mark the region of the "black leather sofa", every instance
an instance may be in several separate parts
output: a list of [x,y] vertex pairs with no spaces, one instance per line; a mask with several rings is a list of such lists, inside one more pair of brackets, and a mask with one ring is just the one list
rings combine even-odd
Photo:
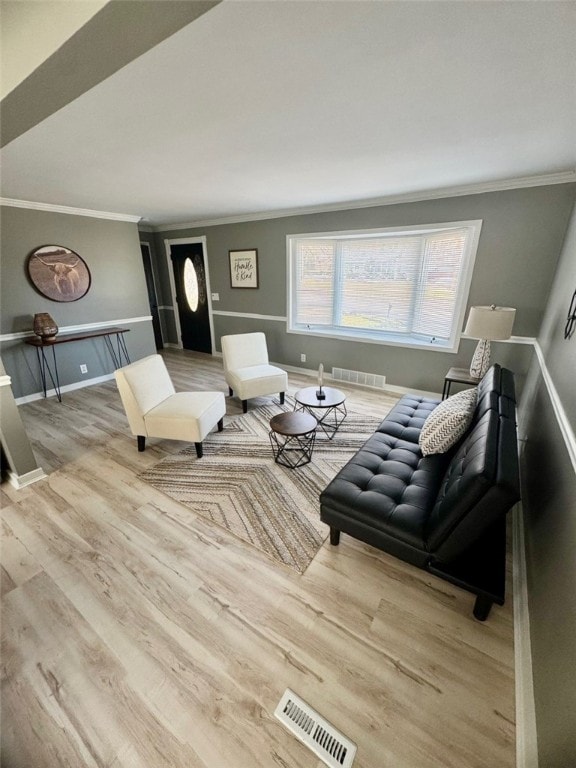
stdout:
[[330,525],[330,543],[337,546],[342,531],[476,594],[474,616],[481,621],[486,619],[494,602],[502,606],[505,597],[506,513],[520,499],[515,404],[514,378],[511,371],[494,364],[478,385],[476,405],[471,426],[457,444],[448,453],[423,456],[418,444],[418,438],[426,417],[441,401],[413,395],[404,396],[350,461],[343,467],[320,495],[321,520]]

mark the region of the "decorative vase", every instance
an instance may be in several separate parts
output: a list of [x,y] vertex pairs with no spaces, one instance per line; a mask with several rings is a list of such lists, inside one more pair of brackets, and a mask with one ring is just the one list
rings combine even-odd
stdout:
[[322,400],[326,399],[326,395],[323,391],[323,383],[324,367],[322,363],[320,363],[318,371],[318,384],[319,388],[316,392],[316,396],[318,400]]
[[38,313],[34,315],[33,327],[34,332],[43,339],[47,339],[54,338],[58,332],[58,326],[49,313]]

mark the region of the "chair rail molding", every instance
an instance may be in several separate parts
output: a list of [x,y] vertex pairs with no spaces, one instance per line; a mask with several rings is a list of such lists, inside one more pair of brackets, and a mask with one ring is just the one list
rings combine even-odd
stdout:
[[232,317],[239,317],[248,319],[269,320],[271,321],[286,322],[288,317],[284,316],[279,316],[259,314],[217,310],[213,310],[213,315]]
[[[530,624],[527,583],[527,571],[524,526],[521,502],[514,508],[513,519],[513,554],[514,632],[516,692],[516,738],[517,768],[538,768],[539,764],[533,679]],[[563,439],[574,470],[576,474],[576,438],[546,363],[545,355],[537,339],[533,339],[533,346],[543,380]],[[520,452],[522,449],[522,439],[520,439]]]
[[576,474],[576,437],[573,430],[546,364],[544,353],[538,341],[535,341],[534,346],[543,379],[547,389],[558,424],[567,448],[573,468]]
[[[96,330],[121,325],[133,324],[143,322],[152,322],[152,315],[136,317],[81,324],[59,327],[59,335],[63,335],[67,333],[72,333]],[[35,335],[34,331],[31,329],[28,331],[24,331],[5,334],[0,335],[0,342],[28,338]]]

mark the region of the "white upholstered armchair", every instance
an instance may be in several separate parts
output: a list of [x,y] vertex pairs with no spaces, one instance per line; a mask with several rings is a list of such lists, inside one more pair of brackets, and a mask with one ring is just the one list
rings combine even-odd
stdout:
[[248,399],[263,396],[279,393],[281,403],[284,403],[284,397],[288,384],[287,373],[280,368],[269,364],[268,354],[265,334],[261,332],[230,335],[221,337],[225,379],[229,387],[230,395],[234,394],[241,399],[244,413],[248,412]]
[[220,392],[182,392],[176,393],[163,359],[160,355],[151,355],[116,371],[115,376],[118,388],[132,433],[137,436],[138,450],[144,451],[146,437],[180,440],[195,443],[197,456],[201,459],[203,451],[202,444],[207,434],[217,425],[219,432],[223,427],[223,418],[226,410],[224,394]]

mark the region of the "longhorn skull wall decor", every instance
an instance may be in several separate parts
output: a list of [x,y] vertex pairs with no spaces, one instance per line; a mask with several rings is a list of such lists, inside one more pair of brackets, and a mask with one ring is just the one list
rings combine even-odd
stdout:
[[90,272],[84,260],[77,254],[68,248],[57,245],[45,245],[34,250],[30,255],[28,261],[28,273],[32,282],[38,291],[49,299],[59,302],[68,302],[75,301],[81,298],[88,292],[91,282]]

